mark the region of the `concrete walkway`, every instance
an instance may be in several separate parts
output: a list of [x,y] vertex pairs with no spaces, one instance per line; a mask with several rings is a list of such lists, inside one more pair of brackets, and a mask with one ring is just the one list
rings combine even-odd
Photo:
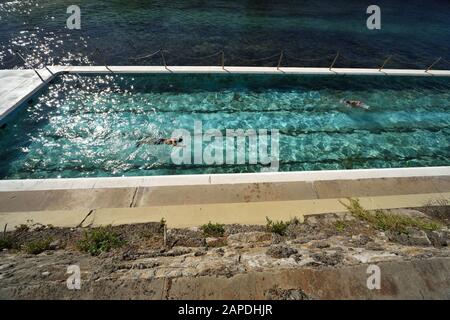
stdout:
[[432,203],[450,201],[450,174],[437,176],[377,178],[357,179],[348,180],[340,179],[262,183],[242,183],[185,185],[109,188],[102,187],[83,189],[66,189],[7,191],[0,192],[0,226],[7,224],[9,231],[18,225],[30,222],[65,227],[111,225],[151,222],[158,222],[164,218],[170,227],[185,227],[198,226],[208,222],[252,224],[266,224],[266,217],[277,220],[288,220],[295,217],[302,219],[304,215],[347,211],[340,201],[346,201],[348,197],[360,199],[362,205],[367,209],[380,209],[414,207],[420,207]]
[[32,70],[0,70],[0,124],[4,118],[18,106],[24,102],[32,95],[41,88],[54,76],[45,69],[38,71],[42,79]]

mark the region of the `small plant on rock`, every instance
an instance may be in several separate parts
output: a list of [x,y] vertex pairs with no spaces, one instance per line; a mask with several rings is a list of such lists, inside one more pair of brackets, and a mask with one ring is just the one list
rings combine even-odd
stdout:
[[347,222],[342,220],[339,220],[334,223],[334,226],[336,230],[337,231],[341,233],[345,231],[348,227],[348,223]]
[[13,240],[6,232],[7,224],[6,226],[5,224],[3,233],[0,238],[0,250],[7,249],[12,249],[14,246]]
[[120,238],[119,234],[114,231],[110,225],[105,227],[100,227],[89,230],[84,232],[83,240],[82,238],[77,245],[78,249],[84,252],[90,253],[92,256],[98,255],[103,252],[107,252],[114,248],[118,248],[125,244],[125,241]]
[[26,232],[30,230],[30,227],[28,225],[24,224],[21,224],[15,227],[16,232]]
[[205,224],[201,226],[201,229],[205,235],[205,236],[214,237],[221,237],[224,235],[225,231],[224,226],[223,224],[215,223],[214,224],[210,222],[207,224]]
[[266,217],[266,227],[267,231],[281,235],[284,235],[286,232],[286,230],[290,223],[289,222],[279,221],[274,221]]
[[5,235],[0,238],[0,250],[7,249],[12,249],[14,245],[12,240],[11,237]]
[[375,212],[371,212],[363,208],[357,199],[350,199],[348,204],[341,202],[349,211],[353,216],[367,222],[370,225],[377,229],[385,231],[393,231],[403,233],[407,233],[408,228],[414,228],[426,231],[433,231],[438,229],[442,226],[433,220],[421,218],[416,218],[388,213],[381,210],[376,210]]
[[50,245],[53,240],[53,239],[49,237],[49,238],[35,240],[29,242],[24,245],[24,250],[26,253],[33,254],[38,254],[50,249]]

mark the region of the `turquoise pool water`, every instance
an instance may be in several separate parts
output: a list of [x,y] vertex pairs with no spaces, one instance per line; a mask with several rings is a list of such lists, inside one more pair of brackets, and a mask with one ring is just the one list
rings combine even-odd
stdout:
[[[138,141],[147,138],[169,137],[174,129],[184,129],[193,133],[194,121],[201,121],[205,130],[213,128],[223,132],[227,129],[279,129],[280,171],[401,167],[450,165],[450,78],[424,77],[303,76],[283,75],[176,75],[99,75],[88,76],[62,75],[35,97],[0,130],[0,178],[7,179],[185,174],[204,173],[259,172],[262,165],[208,165],[204,164],[176,165],[171,161],[171,147],[163,145],[137,145]],[[342,98],[362,100],[369,106],[369,110],[350,109],[341,103]]]

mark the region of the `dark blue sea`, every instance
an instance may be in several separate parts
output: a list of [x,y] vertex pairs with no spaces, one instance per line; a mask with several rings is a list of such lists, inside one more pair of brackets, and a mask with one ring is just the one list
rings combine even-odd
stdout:
[[[74,0],[53,0],[49,1],[22,0],[18,1],[0,1],[0,69],[23,68],[25,64],[13,53],[19,50],[34,67],[56,64],[63,65],[158,65],[162,63],[160,54],[143,58],[162,48],[168,65],[217,65],[221,63],[219,51],[224,51],[225,65],[260,66],[277,66],[280,52],[284,50],[282,66],[329,66],[338,49],[341,53],[335,67],[379,67],[387,56],[394,55],[385,67],[396,68],[425,68],[439,57],[443,58],[434,68],[450,69],[450,0],[413,0],[409,1],[367,0],[277,0],[223,0],[219,1],[183,0],[164,1],[160,0],[118,0],[102,1],[80,0],[76,1],[81,10],[81,30],[70,30],[66,28],[67,6],[74,4]],[[367,15],[366,10],[370,4],[377,4],[381,10],[381,30],[369,30],[366,26]]]

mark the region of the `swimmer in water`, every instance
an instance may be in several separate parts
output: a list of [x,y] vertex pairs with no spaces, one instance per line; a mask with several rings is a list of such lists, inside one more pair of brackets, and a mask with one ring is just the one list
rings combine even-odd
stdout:
[[369,109],[369,107],[365,105],[362,101],[356,100],[342,100],[342,102],[346,104],[348,106],[353,108],[357,108],[367,110]]
[[182,137],[178,138],[161,138],[154,140],[156,139],[144,139],[138,142],[137,142],[136,146],[138,147],[143,144],[161,145],[165,144],[167,145],[183,147],[183,145],[179,144],[183,141]]

